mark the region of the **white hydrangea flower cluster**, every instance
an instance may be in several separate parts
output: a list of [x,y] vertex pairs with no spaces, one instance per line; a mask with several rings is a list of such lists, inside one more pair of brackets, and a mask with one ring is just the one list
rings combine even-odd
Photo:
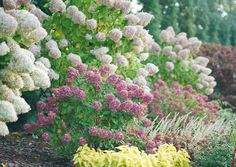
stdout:
[[[6,13],[2,10],[0,13],[1,17],[5,17],[5,21],[3,18],[1,21],[1,27],[3,27],[4,28],[0,30],[0,34],[4,34],[4,36],[0,35],[2,37],[6,36],[7,37],[14,35],[16,33],[20,35],[22,39],[22,43],[27,46],[40,42],[41,40],[47,36],[47,34],[46,30],[42,27],[40,22],[37,17],[33,14],[25,10],[17,10],[5,11],[8,13]],[[10,29],[7,28],[11,27],[10,28]]]
[[[2,39],[0,45],[0,56],[4,56],[8,55],[10,58],[9,62],[3,62],[4,64],[3,68],[0,71],[0,80],[2,84],[0,86],[0,135],[6,136],[9,132],[6,122],[14,122],[18,119],[17,115],[26,113],[30,111],[31,109],[27,103],[21,96],[22,92],[27,91],[31,91],[42,88],[43,89],[49,88],[51,84],[49,76],[51,66],[49,60],[45,58],[41,58],[37,60],[35,56],[40,56],[40,45],[36,44],[42,40],[47,34],[46,30],[42,28],[39,20],[33,13],[40,17],[42,22],[46,17],[42,11],[37,10],[36,7],[31,5],[29,0],[4,0],[3,3],[4,9],[0,7],[0,39]],[[21,41],[18,41],[30,49],[21,48],[21,47],[13,38],[16,34],[21,36]],[[18,10],[17,7],[21,5],[28,7],[31,11],[31,13],[25,10]],[[34,51],[33,54],[30,50]]]
[[172,27],[169,27],[165,30],[161,31],[160,35],[160,39],[166,44],[164,48],[162,49],[162,53],[169,56],[170,57],[170,61],[166,62],[166,66],[167,70],[172,71],[174,68],[174,63],[176,60],[180,60],[182,64],[183,68],[190,68],[194,71],[200,74],[199,77],[199,81],[196,85],[198,89],[206,89],[205,93],[209,95],[213,93],[214,92],[214,88],[216,84],[214,77],[208,75],[210,75],[212,71],[210,68],[206,68],[209,61],[207,58],[203,57],[196,57],[196,54],[199,50],[202,43],[202,42],[195,37],[189,38],[188,40],[187,35],[187,34],[182,32],[176,35]]
[[49,52],[49,56],[55,59],[57,59],[61,57],[61,52],[58,46],[57,42],[51,39],[46,43],[46,48]]

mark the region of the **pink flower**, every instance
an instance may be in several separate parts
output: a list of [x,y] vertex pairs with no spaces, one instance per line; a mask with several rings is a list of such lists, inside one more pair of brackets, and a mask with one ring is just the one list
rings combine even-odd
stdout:
[[145,119],[143,122],[144,126],[146,127],[150,127],[152,125],[152,121],[148,119]]
[[103,65],[99,70],[101,76],[106,76],[110,71],[110,67],[107,65]]
[[95,101],[93,104],[93,109],[98,110],[96,111],[101,110],[102,106],[102,105],[99,101]]
[[146,106],[140,105],[142,104],[133,103],[133,105],[131,109],[132,114],[136,117],[139,118],[143,117],[145,113]]
[[89,134],[93,136],[96,136],[98,133],[98,129],[95,127],[93,127],[89,129]]
[[160,112],[156,114],[159,115],[157,116],[161,119],[165,116],[164,113]]
[[69,134],[64,134],[62,137],[62,141],[66,143],[69,143],[71,140],[71,135]]
[[43,114],[42,112],[38,114],[38,119],[39,125],[44,127],[48,125],[48,121],[44,114],[44,112]]
[[121,104],[120,100],[118,99],[114,99],[114,100],[109,103],[108,102],[108,107],[113,111],[114,111],[118,110]]
[[142,98],[142,101],[147,104],[151,103],[153,100],[153,95],[151,94],[144,94]]
[[156,106],[151,107],[150,112],[156,112],[160,110],[161,108],[161,106],[160,105],[156,105]]
[[114,138],[116,141],[120,141],[124,139],[124,134],[120,131],[119,131],[114,134]]
[[126,100],[125,102],[121,103],[120,109],[123,111],[130,111],[133,106],[133,102],[130,100]]
[[116,85],[116,90],[118,91],[127,90],[127,84],[125,82],[121,82]]
[[107,79],[107,82],[111,85],[115,86],[119,81],[120,79],[118,75],[114,74],[110,75]]
[[23,128],[26,133],[31,133],[35,130],[37,130],[39,125],[37,124],[39,123],[35,123],[31,124],[25,124]]
[[150,141],[146,143],[145,146],[147,150],[155,148],[156,146],[155,142],[151,141]]
[[112,132],[108,130],[101,130],[103,129],[99,130],[98,135],[99,138],[106,139],[110,139],[112,136]]
[[77,87],[73,87],[72,90],[73,94],[76,96],[79,101],[83,101],[84,100],[86,96],[84,91],[81,89]]
[[56,113],[55,113],[51,111],[48,113],[48,121],[50,124],[54,124],[54,120],[56,116]]
[[83,64],[79,64],[77,67],[79,73],[81,74],[86,72],[87,68],[87,66]]
[[67,70],[67,72],[69,76],[69,78],[75,78],[79,75],[79,71],[72,67],[68,67]]
[[88,142],[87,141],[85,138],[82,137],[80,138],[78,144],[79,142],[79,145],[83,146],[84,145]]
[[120,97],[124,98],[122,99],[127,99],[128,97],[128,91],[126,90],[122,90],[118,92]]
[[106,102],[109,103],[115,99],[115,97],[112,93],[110,94],[105,95]]
[[38,101],[36,104],[37,109],[40,110],[45,110],[47,106],[47,104],[41,101]]
[[85,76],[89,82],[95,85],[95,86],[99,86],[102,82],[102,78],[99,73],[93,71],[89,71],[87,72],[86,72]]
[[51,139],[50,135],[46,132],[45,131],[42,135],[43,140],[49,142],[50,142]]
[[53,94],[56,98],[61,99],[67,97],[71,97],[73,94],[70,88],[71,87],[66,86],[63,86],[56,88],[52,90]]

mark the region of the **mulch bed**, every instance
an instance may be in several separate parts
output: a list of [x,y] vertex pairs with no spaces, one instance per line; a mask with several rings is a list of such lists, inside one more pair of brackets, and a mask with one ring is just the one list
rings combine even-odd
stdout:
[[68,167],[72,166],[72,163],[68,160],[57,159],[50,149],[43,145],[33,139],[31,135],[29,135],[18,133],[11,133],[11,134],[5,137],[0,137],[0,167]]

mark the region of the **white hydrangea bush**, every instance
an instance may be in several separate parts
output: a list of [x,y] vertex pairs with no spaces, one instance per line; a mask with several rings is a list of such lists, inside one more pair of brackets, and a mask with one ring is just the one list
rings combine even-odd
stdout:
[[152,62],[160,67],[160,72],[158,73],[159,77],[168,82],[178,81],[181,85],[191,85],[197,90],[202,93],[209,95],[214,92],[214,87],[216,86],[216,82],[214,77],[210,75],[212,71],[210,68],[207,68],[209,61],[206,57],[202,57],[196,56],[201,46],[202,42],[195,37],[188,38],[186,33],[182,32],[178,34],[176,34],[172,27],[168,27],[168,28],[160,32],[161,50],[159,56],[152,56],[147,60]]
[[[41,50],[38,50],[38,54],[33,53],[37,49],[31,49],[35,46],[43,39],[47,36],[47,32],[42,26],[40,22],[48,17],[41,10],[30,4],[30,2],[26,0],[3,0],[3,8],[0,8],[0,135],[4,136],[9,133],[6,123],[17,121],[19,115],[29,112],[32,109],[22,96],[21,98],[22,92],[33,91],[39,89],[46,89],[50,87],[51,83],[49,73],[55,72],[50,67],[50,63],[48,59],[38,57]],[[17,8],[21,5],[25,5],[29,10],[20,10]]]
[[[91,66],[100,66],[107,65],[110,69],[110,73],[115,72],[124,76],[125,78],[134,80],[142,86],[147,87],[146,77],[151,76],[158,72],[158,68],[153,64],[146,65],[141,62],[146,61],[150,53],[160,54],[160,46],[155,42],[153,38],[145,28],[154,17],[148,13],[142,12],[135,14],[131,13],[132,6],[130,1],[126,0],[86,0],[88,1],[79,0],[75,1],[71,0],[64,2],[61,0],[50,0],[50,9],[53,14],[48,19],[44,25],[49,34],[44,43],[41,47],[50,60],[53,68],[61,75],[62,80],[66,77],[63,74],[67,67],[71,64],[75,67],[82,62]],[[138,70],[140,68],[146,69],[146,74],[143,78],[141,83]],[[59,85],[63,82],[61,81]]]

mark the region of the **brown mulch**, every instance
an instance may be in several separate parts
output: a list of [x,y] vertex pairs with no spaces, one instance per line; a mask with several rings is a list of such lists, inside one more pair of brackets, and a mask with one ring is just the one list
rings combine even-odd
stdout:
[[50,149],[36,141],[29,135],[17,133],[11,133],[11,134],[5,137],[0,137],[0,167],[68,167],[72,166],[70,161],[68,160],[57,159]]

